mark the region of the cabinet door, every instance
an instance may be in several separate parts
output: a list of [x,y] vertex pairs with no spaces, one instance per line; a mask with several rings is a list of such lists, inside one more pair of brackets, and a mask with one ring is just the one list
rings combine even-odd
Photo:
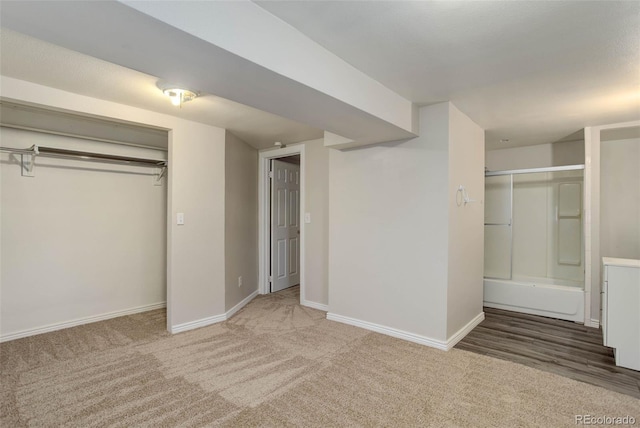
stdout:
[[616,348],[616,364],[625,367],[640,370],[640,268],[630,267],[608,266],[606,279],[607,285],[606,292],[607,324],[606,328],[607,346]]

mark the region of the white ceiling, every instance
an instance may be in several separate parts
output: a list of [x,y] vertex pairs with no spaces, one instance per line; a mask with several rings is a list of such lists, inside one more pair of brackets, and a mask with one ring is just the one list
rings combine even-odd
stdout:
[[157,87],[158,78],[45,42],[2,27],[0,31],[0,74],[84,95],[116,102],[176,116],[228,129],[241,139],[259,149],[272,147],[275,141],[289,143],[321,138],[323,134],[321,130],[257,109],[209,94],[183,105],[181,109],[173,106]]
[[[449,100],[487,131],[487,149],[546,143],[559,140],[586,126],[606,124],[640,119],[640,2],[484,2],[411,2],[335,1],[281,2],[257,2],[260,6],[357,68],[418,105],[426,105]],[[5,75],[73,92],[174,115],[226,128],[257,148],[270,147],[274,141],[291,142],[321,137],[321,130],[209,94],[176,110],[156,87],[157,78],[4,29],[0,34],[0,72]],[[499,139],[509,139],[509,143],[500,143]]]
[[[508,1],[457,2],[351,1],[265,1],[257,1],[259,5],[280,18],[357,68],[418,105],[426,105],[449,100],[487,131],[487,148],[493,148],[554,142],[588,125],[599,125],[640,119],[640,2]],[[508,144],[500,144],[499,139],[510,139]]]

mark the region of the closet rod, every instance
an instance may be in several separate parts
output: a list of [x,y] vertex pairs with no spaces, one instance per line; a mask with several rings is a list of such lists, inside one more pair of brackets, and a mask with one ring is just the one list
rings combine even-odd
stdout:
[[162,168],[167,166],[167,161],[162,160],[139,158],[105,154],[54,148],[38,146],[35,145],[28,149],[22,149],[6,147],[0,147],[0,151],[20,154],[24,154],[48,157],[74,159],[97,162],[115,163],[154,167],[158,167]]

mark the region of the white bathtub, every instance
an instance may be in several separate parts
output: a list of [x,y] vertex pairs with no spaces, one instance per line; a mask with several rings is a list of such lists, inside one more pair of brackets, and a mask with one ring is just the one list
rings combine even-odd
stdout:
[[484,305],[488,307],[526,313],[579,322],[584,322],[584,291],[582,282],[544,278],[521,277],[508,280],[484,278]]

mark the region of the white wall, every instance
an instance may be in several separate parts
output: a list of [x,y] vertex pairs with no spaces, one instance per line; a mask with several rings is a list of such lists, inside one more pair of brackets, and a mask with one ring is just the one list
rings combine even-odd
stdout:
[[[467,185],[471,197],[482,199],[484,194],[483,165],[484,137],[482,131],[449,103],[420,108],[420,136],[413,140],[347,151],[331,150],[329,169],[330,196],[329,253],[329,310],[331,314],[402,331],[442,343],[449,338],[448,320],[453,332],[481,313],[482,309],[483,220],[482,209],[478,202],[453,213],[451,208],[458,184]],[[466,263],[467,268],[460,271],[461,263]],[[447,312],[450,307],[450,321]]]
[[311,223],[305,224],[305,300],[316,303],[323,305],[328,305],[328,258],[329,248],[328,244],[329,224],[329,155],[330,149],[324,147],[322,139],[303,142],[305,149],[305,206],[303,210],[311,215]]
[[492,150],[486,152],[486,168],[493,171],[568,165],[581,164],[585,164],[585,154],[584,141],[572,141],[547,144]]
[[[167,304],[168,326],[170,330],[191,327],[212,321],[225,312],[224,220],[225,158],[225,130],[218,128],[141,109],[59,90],[7,77],[0,76],[0,95],[9,100],[39,105],[161,128],[169,130],[168,221],[167,244]],[[177,212],[185,213],[185,225],[179,226],[174,223]]]
[[[225,163],[225,275],[226,279],[225,296],[225,304],[227,312],[245,298],[258,289],[258,155],[257,150],[227,131],[226,136]],[[238,276],[242,276],[242,286],[238,286]]]
[[[459,111],[456,107],[449,103],[449,181],[448,185],[449,209],[447,314],[447,338],[449,338],[482,312],[483,292],[484,248],[484,130]],[[470,199],[476,200],[468,204],[458,205],[459,201],[457,189],[460,184],[464,186]]]
[[600,257],[614,257],[636,259],[640,259],[640,138],[601,142],[600,165]]
[[[0,156],[1,191],[0,196],[2,261],[0,299],[0,335],[4,337],[70,321],[164,303],[166,299],[166,183],[155,187],[152,168],[137,167],[38,157],[36,163],[35,177],[22,177],[19,156],[2,152]],[[166,152],[5,128],[0,128],[0,138],[3,146],[27,148],[34,144],[42,146],[166,160]]]

